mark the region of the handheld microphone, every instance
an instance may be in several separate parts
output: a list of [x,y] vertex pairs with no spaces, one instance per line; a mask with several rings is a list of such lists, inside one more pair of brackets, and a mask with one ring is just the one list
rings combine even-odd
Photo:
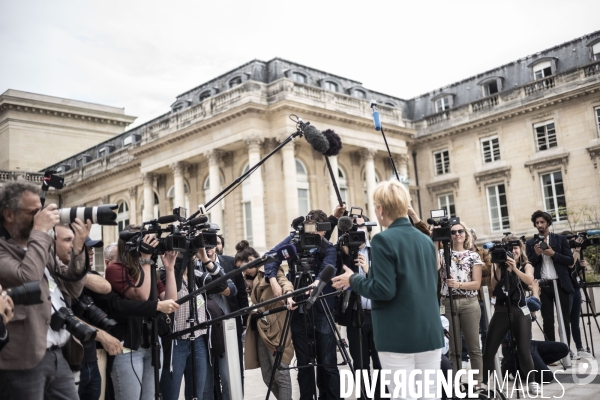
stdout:
[[381,131],[381,126],[380,115],[378,111],[377,104],[375,100],[371,100],[371,107],[373,110],[373,114],[372,114],[374,122],[374,126],[377,131]]
[[297,253],[296,247],[291,244],[289,244],[284,246],[277,250],[276,254],[279,261],[282,262],[287,261],[296,257]]
[[335,267],[332,265],[327,265],[324,269],[320,276],[320,281],[316,288],[313,291],[310,297],[307,301],[306,310],[310,309],[320,295],[326,285],[330,282],[332,278],[335,273]]
[[351,230],[354,224],[352,218],[351,218],[347,216],[343,216],[339,218],[338,223],[338,229],[343,232],[347,232]]
[[190,220],[183,223],[182,225],[187,226],[193,226],[197,225],[202,224],[208,221],[208,217],[206,216],[199,216],[201,217],[194,218]]

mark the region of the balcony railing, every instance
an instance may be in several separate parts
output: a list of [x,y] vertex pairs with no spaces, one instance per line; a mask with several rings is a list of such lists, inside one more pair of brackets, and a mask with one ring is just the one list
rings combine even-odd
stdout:
[[449,118],[449,111],[443,111],[436,114],[426,117],[426,121],[428,126],[434,125],[446,120]]
[[547,90],[555,87],[555,76],[549,76],[536,81],[530,84],[524,86],[525,95],[529,95]]
[[33,173],[21,171],[9,171],[3,170],[5,171],[0,171],[0,182],[15,181],[19,180],[20,181],[26,181],[34,183],[39,183],[41,184],[44,174],[40,173]]
[[600,74],[600,61],[598,61],[595,63],[584,67],[584,73],[585,77],[594,76],[592,75]]
[[476,112],[492,108],[498,105],[498,95],[494,95],[471,103],[473,112]]

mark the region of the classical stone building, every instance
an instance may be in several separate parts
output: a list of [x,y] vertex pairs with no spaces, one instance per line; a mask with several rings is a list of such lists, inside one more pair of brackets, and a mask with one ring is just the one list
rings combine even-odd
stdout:
[[[556,231],[566,227],[566,210],[576,210],[584,206],[600,209],[600,178],[597,166],[600,156],[600,32],[596,32],[412,99],[406,100],[372,91],[355,81],[277,58],[266,62],[255,60],[178,96],[167,113],[143,125],[112,137],[52,165],[64,173],[67,185],[60,193],[60,201],[66,206],[112,203],[119,204],[119,227],[102,227],[104,242],[115,241],[119,228],[171,213],[173,206],[183,206],[194,212],[293,133],[297,127],[288,117],[295,113],[321,130],[334,128],[345,144],[339,156],[330,158],[346,204],[364,207],[372,217],[371,193],[379,180],[391,179],[393,171],[381,134],[373,129],[369,100],[377,99],[390,149],[403,180],[409,185],[415,207],[426,219],[431,209],[443,208],[478,231],[479,241],[500,238],[505,231],[529,235],[534,232],[528,218],[535,209],[544,209],[557,216]],[[275,244],[287,234],[291,220],[315,207],[331,212],[337,202],[322,155],[313,151],[304,139],[296,139],[267,160],[263,166],[210,210],[211,220],[221,226],[227,241],[226,251],[231,255],[235,242],[246,237],[261,252]],[[579,228],[588,223],[580,219]]]

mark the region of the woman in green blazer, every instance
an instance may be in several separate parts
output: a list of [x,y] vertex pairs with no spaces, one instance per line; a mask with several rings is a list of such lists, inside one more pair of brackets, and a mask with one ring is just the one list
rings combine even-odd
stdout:
[[[437,264],[435,247],[431,239],[413,227],[407,217],[409,202],[409,194],[402,184],[396,181],[386,181],[379,184],[374,193],[375,213],[380,225],[388,229],[374,236],[371,243],[372,249],[372,266],[366,278],[344,266],[345,273],[332,279],[336,289],[351,287],[357,293],[372,300],[372,315],[375,345],[380,357],[382,369],[392,370],[390,390],[393,398],[398,398],[394,391],[394,372],[404,370],[407,376],[415,369],[436,371],[440,369],[441,351],[443,345],[443,330],[440,319],[436,292],[437,288]],[[435,380],[426,388],[425,383],[421,378],[422,388],[436,394],[436,385]]]

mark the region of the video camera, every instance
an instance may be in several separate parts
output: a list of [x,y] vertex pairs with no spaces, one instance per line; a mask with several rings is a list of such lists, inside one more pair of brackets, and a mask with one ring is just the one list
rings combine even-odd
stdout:
[[[506,242],[496,241],[486,243],[483,245],[483,249],[488,250],[491,256],[491,262],[499,265],[500,267],[505,268],[506,266],[506,262],[508,258],[514,259],[513,248],[522,246],[520,240],[507,240]],[[511,235],[511,232],[504,232],[505,236]]]
[[[378,225],[374,222],[365,222],[362,224],[357,224],[357,218],[362,217],[362,208],[358,207],[351,207],[349,215],[341,217],[338,221],[338,228],[339,232],[338,241],[338,246],[345,246],[349,248],[349,252],[353,261],[358,256],[358,252],[361,246],[365,244],[367,235],[365,231],[359,230],[360,227],[365,226],[369,227]],[[351,267],[355,268],[354,262]]]
[[[565,235],[568,241],[571,248],[585,248],[591,246],[600,246],[600,237],[588,237],[593,236],[600,235],[600,230],[589,230],[587,231],[583,231],[573,235]],[[575,241],[579,238],[583,238],[582,244]]]
[[438,210],[430,210],[431,218],[427,219],[428,224],[438,227],[432,230],[432,240],[439,242],[451,242],[451,226],[455,225],[460,224],[460,217],[448,217],[445,209],[440,209]]
[[331,231],[331,224],[328,222],[316,222],[311,219],[311,216],[302,216],[295,219],[292,223],[292,227],[296,232],[291,242],[296,248],[300,252],[320,247],[321,241],[321,235],[311,232],[326,231]]

